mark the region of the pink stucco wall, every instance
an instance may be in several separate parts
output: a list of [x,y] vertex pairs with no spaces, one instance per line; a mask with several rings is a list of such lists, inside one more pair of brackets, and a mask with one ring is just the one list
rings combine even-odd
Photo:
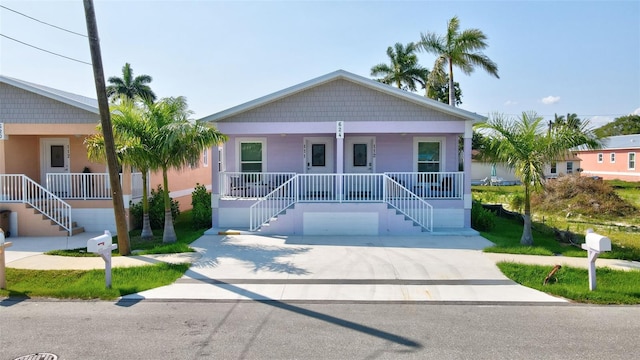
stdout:
[[[638,162],[638,157],[640,154],[640,149],[619,149],[613,150],[604,149],[600,150],[580,152],[577,155],[582,159],[581,166],[583,169],[583,175],[592,176],[599,176],[606,180],[618,179],[628,181],[640,181],[640,165]],[[635,169],[629,169],[629,153],[636,153]],[[602,162],[598,162],[598,154],[602,154]],[[611,154],[615,154],[615,161],[611,162]]]

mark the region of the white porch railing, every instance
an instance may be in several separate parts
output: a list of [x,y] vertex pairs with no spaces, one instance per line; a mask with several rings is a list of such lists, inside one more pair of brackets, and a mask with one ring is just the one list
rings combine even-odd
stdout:
[[255,231],[294,204],[298,202],[385,202],[426,230],[432,232],[433,214],[433,207],[420,197],[412,192],[395,180],[385,174],[300,174],[295,176],[256,201],[250,208],[250,231]]
[[[60,198],[76,200],[94,200],[111,199],[111,187],[108,173],[46,173],[46,188],[51,192]],[[131,190],[131,195],[133,199],[142,197],[142,173],[132,173]],[[122,183],[122,174],[120,174],[120,180]]]
[[422,198],[433,199],[462,199],[464,191],[464,172],[387,172],[386,175],[393,179],[413,193]]
[[72,236],[71,206],[57,196],[26,176],[19,174],[4,174],[0,176],[0,201],[7,202],[12,202],[25,203],[36,209],[41,213],[66,230]]
[[291,172],[275,173],[254,173],[232,172],[221,172],[219,178],[219,192],[223,197],[244,198],[256,198],[265,196],[295,176],[296,174]]
[[384,197],[386,202],[391,206],[427,231],[433,231],[433,207],[424,200],[392,178],[386,175],[385,176],[385,193]]

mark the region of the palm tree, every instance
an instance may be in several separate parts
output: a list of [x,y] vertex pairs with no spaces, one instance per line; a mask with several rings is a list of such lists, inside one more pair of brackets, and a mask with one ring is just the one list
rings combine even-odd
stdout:
[[108,78],[109,85],[106,88],[107,95],[111,98],[115,97],[118,98],[121,94],[130,99],[140,98],[145,102],[153,102],[156,98],[155,94],[148,85],[152,81],[152,77],[148,75],[139,75],[134,78],[132,69],[129,63],[125,63],[122,69],[122,78],[114,76]]
[[[445,68],[448,64],[449,88],[454,88],[453,65],[459,67],[464,73],[468,75],[474,71],[474,66],[480,66],[490,74],[498,78],[497,65],[480,51],[488,46],[485,41],[487,39],[486,35],[479,29],[467,29],[461,32],[459,31],[459,19],[455,16],[447,23],[447,33],[443,36],[430,32],[426,34],[421,34],[421,40],[417,46],[423,50],[437,56],[431,75],[431,82],[435,84],[444,82]],[[455,107],[455,98],[453,92],[449,92],[449,104]]]
[[[111,116],[116,146],[116,152],[120,163],[136,167],[142,174],[143,197],[142,201],[143,213],[143,228],[141,234],[143,240],[151,239],[153,235],[150,224],[147,179],[148,173],[156,160],[155,154],[151,150],[148,141],[153,135],[147,119],[147,113],[128,98],[121,96],[120,100],[111,109]],[[104,161],[104,142],[101,132],[86,139],[85,143],[87,147],[89,160],[97,161]]]
[[422,88],[426,88],[426,81],[429,71],[418,64],[418,59],[415,53],[417,48],[415,43],[411,42],[405,46],[401,43],[396,43],[394,47],[388,47],[387,54],[390,60],[390,64],[379,63],[371,68],[371,76],[383,76],[375,80],[389,85],[393,85],[403,90],[416,91],[417,89],[416,83],[420,84]]
[[482,157],[495,163],[501,163],[512,169],[522,182],[525,190],[524,209],[524,227],[521,239],[521,245],[533,245],[533,239],[531,229],[531,193],[544,187],[544,176],[543,171],[546,165],[556,160],[567,153],[572,148],[578,146],[594,149],[601,147],[601,142],[586,122],[578,129],[567,127],[556,127],[548,132],[542,117],[533,112],[523,112],[519,118],[515,119],[508,118],[498,114],[493,116],[488,122],[479,124],[477,128],[486,129],[486,142]]
[[171,200],[169,196],[168,173],[169,168],[180,169],[198,162],[203,151],[212,146],[226,141],[228,137],[207,123],[189,120],[192,111],[188,110],[186,99],[182,97],[160,99],[157,103],[150,104],[149,120],[153,129],[154,135],[152,139],[151,149],[157,158],[157,167],[162,170],[164,199],[165,217],[163,239],[163,243],[171,243],[177,241],[171,210]]

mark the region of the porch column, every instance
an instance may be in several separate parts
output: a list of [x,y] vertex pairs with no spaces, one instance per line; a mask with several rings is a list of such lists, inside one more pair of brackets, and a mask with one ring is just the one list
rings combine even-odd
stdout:
[[[336,126],[336,174],[344,174],[344,135],[345,131],[344,127],[345,125],[344,121],[337,121]],[[341,201],[343,197],[343,183],[341,177],[338,177],[336,181],[336,190],[339,200]]]
[[464,212],[464,227],[469,228],[471,227],[471,210],[472,204],[471,181],[471,164],[472,146],[473,124],[471,121],[467,121],[465,125],[465,129],[463,151],[463,162],[464,184],[463,188]]
[[219,166],[220,162],[220,154],[219,147],[223,146],[222,144],[218,146],[214,146],[209,150],[211,153],[210,160],[211,168],[211,197],[212,219],[212,228],[218,228],[219,224],[219,213],[220,191],[220,186],[219,182],[220,178],[219,174],[220,172]]

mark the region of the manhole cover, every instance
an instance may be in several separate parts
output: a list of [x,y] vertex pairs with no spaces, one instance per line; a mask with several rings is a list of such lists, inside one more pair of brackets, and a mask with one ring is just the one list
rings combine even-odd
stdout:
[[57,360],[58,356],[54,354],[50,353],[34,353],[36,354],[31,354],[22,356],[15,359],[16,360]]

